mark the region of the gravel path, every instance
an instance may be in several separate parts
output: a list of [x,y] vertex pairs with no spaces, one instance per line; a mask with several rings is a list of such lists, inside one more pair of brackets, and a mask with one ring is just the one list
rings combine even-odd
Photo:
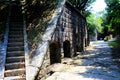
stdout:
[[87,50],[84,54],[80,54],[76,57],[72,59],[68,58],[65,58],[61,64],[56,64],[52,65],[51,71],[52,70],[54,72],[51,76],[46,79],[47,80],[120,80],[120,69],[116,64],[116,63],[112,62],[115,60],[113,59],[112,58],[111,53],[111,49],[109,47],[107,42],[101,41],[97,41],[95,42],[91,42],[91,46],[93,47],[87,48]]

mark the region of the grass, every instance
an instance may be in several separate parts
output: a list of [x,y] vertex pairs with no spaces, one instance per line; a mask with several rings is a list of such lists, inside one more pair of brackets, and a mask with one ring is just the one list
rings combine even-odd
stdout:
[[[112,49],[111,47],[112,50],[112,57],[114,60],[114,64],[115,62],[118,67],[120,66],[120,38],[119,38],[115,41],[113,41],[108,43],[110,47],[111,45]],[[119,67],[119,69],[120,69],[120,68]]]
[[117,41],[112,41],[108,42],[108,43],[111,48],[115,47],[119,47],[119,45]]

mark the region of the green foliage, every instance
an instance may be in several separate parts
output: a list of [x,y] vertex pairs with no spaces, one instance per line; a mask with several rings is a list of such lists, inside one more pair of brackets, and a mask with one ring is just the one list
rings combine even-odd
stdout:
[[48,24],[48,23],[50,20],[52,16],[52,15],[54,12],[58,2],[57,0],[48,0],[50,1],[44,0],[36,0],[38,1],[34,0],[36,1],[30,0],[33,2],[27,2],[28,6],[26,7],[27,11],[26,9],[27,24],[27,29],[28,41],[30,53],[28,54],[32,55],[37,47],[39,43],[42,38],[42,36]]
[[71,4],[79,10],[85,11],[90,5],[92,3],[96,1],[97,0],[68,0]]
[[107,43],[110,45],[108,46],[113,47],[118,47],[119,45],[117,41],[111,41]]
[[87,21],[89,29],[89,33],[91,34],[95,34],[96,32],[96,31],[100,33],[102,33],[103,27],[100,25],[104,22],[102,22],[102,18],[98,17],[93,14],[91,14],[87,17]]
[[[58,2],[57,0],[48,0],[50,1],[44,0],[32,0],[28,2],[26,0],[27,7],[26,8],[27,22],[31,22],[35,20],[33,19],[45,17],[49,15],[49,12],[56,8],[55,4],[56,6]],[[46,11],[47,11],[47,12],[46,13]]]
[[105,36],[104,41],[108,41],[108,40],[112,39],[112,35],[108,35],[110,36]]
[[108,8],[107,6],[107,13],[106,17],[107,15],[106,21],[107,19],[107,25],[111,26],[110,27],[110,29],[115,29],[111,31],[115,31],[112,33],[116,33],[116,35],[120,35],[120,25],[119,27],[120,23],[120,0],[105,0],[107,4]]

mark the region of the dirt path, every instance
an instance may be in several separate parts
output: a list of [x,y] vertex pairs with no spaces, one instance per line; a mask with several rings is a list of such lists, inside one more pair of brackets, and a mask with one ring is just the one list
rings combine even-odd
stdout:
[[88,50],[83,54],[80,54],[76,57],[72,59],[67,58],[63,60],[63,63],[67,63],[65,64],[56,64],[52,66],[52,69],[54,72],[50,77],[45,80],[120,80],[120,70],[118,66],[114,62],[113,63],[114,59],[112,59],[111,50],[109,47],[107,42],[101,41],[96,41],[98,42],[93,42],[91,43],[92,47],[86,49]]

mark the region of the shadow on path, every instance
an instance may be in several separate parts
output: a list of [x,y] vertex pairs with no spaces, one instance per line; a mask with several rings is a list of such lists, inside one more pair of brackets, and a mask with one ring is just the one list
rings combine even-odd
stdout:
[[[112,56],[111,50],[108,45],[107,42],[102,41],[98,41],[90,45],[94,47],[91,49],[87,49],[87,50],[84,54],[80,54],[74,58],[72,59],[71,60],[71,64],[67,64],[65,65],[61,64],[63,65],[63,69],[61,70],[55,71],[56,72],[46,80],[120,80],[120,70],[116,63],[114,63]],[[60,64],[59,66],[54,67],[54,70],[57,68],[55,67],[59,68]],[[68,59],[68,62],[66,59],[66,63],[70,63]]]

